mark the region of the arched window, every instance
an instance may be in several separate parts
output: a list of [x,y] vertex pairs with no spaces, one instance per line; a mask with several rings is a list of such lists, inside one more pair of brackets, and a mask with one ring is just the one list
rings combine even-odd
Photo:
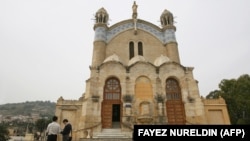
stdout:
[[143,46],[142,42],[138,42],[138,55],[144,56],[143,55]]
[[120,99],[120,95],[121,89],[119,80],[115,78],[109,78],[106,82],[104,88],[104,99],[107,100],[118,100]]
[[167,79],[166,84],[166,92],[167,100],[179,100],[181,99],[181,95],[180,90],[178,83],[175,79],[171,78],[169,79]]
[[129,59],[133,58],[134,56],[134,42],[131,41],[129,44]]

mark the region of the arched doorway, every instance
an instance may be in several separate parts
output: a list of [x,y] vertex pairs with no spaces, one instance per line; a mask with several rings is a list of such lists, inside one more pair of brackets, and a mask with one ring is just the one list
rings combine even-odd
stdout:
[[118,128],[120,127],[121,113],[122,113],[121,110],[121,88],[120,83],[118,79],[114,77],[113,77],[106,80],[104,88],[104,92],[102,106],[102,128]]
[[166,80],[166,99],[167,97],[166,105],[166,109],[168,121],[168,124],[185,124],[185,113],[184,104],[182,101],[181,90],[178,81],[173,78],[170,78]]

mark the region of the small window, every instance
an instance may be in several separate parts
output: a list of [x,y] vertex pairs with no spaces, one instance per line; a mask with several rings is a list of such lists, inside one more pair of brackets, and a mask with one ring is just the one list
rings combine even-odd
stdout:
[[134,56],[134,42],[130,42],[129,45],[129,59],[133,58]]
[[138,45],[138,55],[139,55],[143,56],[143,47],[142,42],[139,42]]

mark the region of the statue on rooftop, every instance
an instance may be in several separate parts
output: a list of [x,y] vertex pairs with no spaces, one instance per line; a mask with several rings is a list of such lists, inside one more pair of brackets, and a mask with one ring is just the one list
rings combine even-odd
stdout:
[[137,32],[137,10],[138,6],[134,0],[134,2],[132,8],[133,12],[132,16],[134,23],[134,33],[136,36]]
[[133,12],[132,17],[132,18],[136,19],[137,17],[137,10],[138,6],[134,0],[134,3],[132,7]]

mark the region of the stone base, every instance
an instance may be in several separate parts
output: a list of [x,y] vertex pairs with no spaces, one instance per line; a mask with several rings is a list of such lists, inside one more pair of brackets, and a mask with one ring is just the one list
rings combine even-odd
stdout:
[[24,141],[34,141],[34,134],[28,133],[26,133],[24,139]]

